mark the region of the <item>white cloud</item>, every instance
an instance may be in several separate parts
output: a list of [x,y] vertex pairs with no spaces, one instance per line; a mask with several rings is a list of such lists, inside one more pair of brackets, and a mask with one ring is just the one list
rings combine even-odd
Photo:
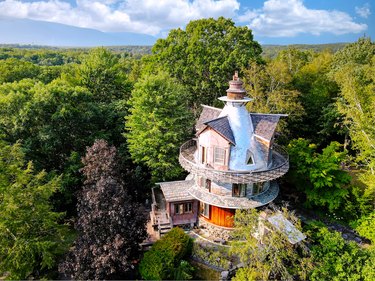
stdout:
[[75,5],[59,0],[51,0],[28,2],[13,0],[0,1],[0,16],[31,19],[54,22],[76,26],[96,29],[108,32],[120,32],[124,31],[142,33],[154,35],[158,34],[164,30],[174,28],[179,26],[183,26],[191,20],[208,17],[216,17],[221,16],[230,17],[234,17],[240,5],[237,0],[133,0],[124,1],[114,0],[76,0]]
[[364,4],[362,7],[357,7],[356,5],[355,10],[355,12],[360,16],[364,18],[369,18],[367,17],[371,14],[370,10],[370,6],[369,3]]
[[346,13],[334,10],[332,11],[312,9],[305,7],[302,0],[266,0],[261,10],[254,11],[257,15],[253,15],[248,19],[250,28],[255,32],[253,33],[260,36],[275,37],[291,37],[306,33],[316,35],[323,33],[332,33],[336,35],[351,33],[360,33],[367,29],[367,25],[354,22],[352,18]]
[[237,16],[236,20],[239,22],[244,23],[242,22],[247,22],[257,17],[259,12],[261,11],[257,10],[246,10],[244,14]]

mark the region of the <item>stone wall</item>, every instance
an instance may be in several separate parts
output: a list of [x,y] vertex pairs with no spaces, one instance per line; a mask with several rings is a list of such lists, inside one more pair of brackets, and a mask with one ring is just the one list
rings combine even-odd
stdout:
[[213,241],[217,240],[219,242],[224,242],[230,240],[231,240],[231,234],[233,230],[232,228],[227,228],[214,225],[208,222],[203,218],[199,217],[198,221],[198,225],[202,232]]

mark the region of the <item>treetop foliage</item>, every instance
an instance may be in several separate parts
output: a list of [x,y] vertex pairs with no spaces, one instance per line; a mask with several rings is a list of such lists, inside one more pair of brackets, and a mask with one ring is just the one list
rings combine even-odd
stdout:
[[26,279],[31,277],[40,278],[45,277],[49,270],[55,267],[57,259],[64,253],[70,241],[68,234],[67,227],[59,223],[65,214],[54,212],[49,200],[61,185],[61,177],[49,175],[45,171],[35,172],[32,162],[27,163],[24,159],[20,144],[10,145],[0,142],[0,273],[5,273],[8,279]]
[[185,87],[177,83],[176,79],[172,78],[167,74],[163,72],[156,75],[145,76],[136,83],[129,102],[130,108],[130,114],[126,118],[127,139],[129,152],[136,163],[142,163],[150,168],[155,181],[160,180],[172,179],[181,175],[182,169],[178,163],[178,154],[179,148],[183,141],[186,141],[191,133],[193,120],[190,112],[187,107],[186,97],[188,93]]
[[253,38],[251,30],[246,27],[237,27],[232,20],[220,17],[217,20],[212,18],[192,21],[187,25],[185,30],[177,29],[171,30],[167,38],[158,40],[152,49],[153,55],[149,58],[151,71],[160,68],[166,71],[187,88],[190,95],[187,97],[190,105],[196,114],[200,104],[206,104],[211,105],[216,102],[217,97],[223,94],[228,87],[228,83],[234,72],[248,66],[251,60],[260,61],[261,47]]
[[341,169],[341,165],[345,158],[346,152],[341,150],[340,143],[333,142],[319,153],[316,152],[316,145],[310,144],[307,140],[301,139],[296,140],[292,140],[288,146],[288,152],[290,156],[291,173],[290,177],[294,179],[293,181],[299,189],[306,194],[306,203],[311,206],[319,206],[326,207],[331,212],[339,208],[343,204],[345,197],[349,194],[344,185],[348,185],[351,179],[349,174]]

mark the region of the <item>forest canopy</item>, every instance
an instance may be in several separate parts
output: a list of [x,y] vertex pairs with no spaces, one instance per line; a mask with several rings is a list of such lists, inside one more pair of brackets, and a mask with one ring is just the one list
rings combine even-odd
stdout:
[[[290,171],[280,184],[280,193],[295,196],[294,206],[300,210],[314,213],[323,224],[312,224],[307,232],[311,242],[311,262],[319,268],[306,275],[312,280],[326,279],[333,275],[360,281],[375,275],[368,261],[374,260],[375,180],[375,131],[372,124],[375,119],[375,43],[366,37],[347,45],[318,47],[291,46],[273,49],[272,54],[255,41],[249,28],[236,26],[232,20],[221,18],[191,21],[185,29],[172,29],[166,38],[158,40],[153,47],[73,49],[15,48],[8,46],[0,48],[0,278],[17,279],[58,279],[58,262],[65,259],[59,271],[75,278],[140,278],[136,270],[140,255],[137,245],[145,236],[145,219],[138,211],[150,196],[151,186],[157,181],[183,179],[186,175],[178,164],[179,146],[193,136],[195,119],[200,114],[200,104],[223,106],[216,98],[224,94],[231,76],[237,69],[249,95],[255,100],[246,107],[251,112],[288,114],[277,129],[276,142],[287,148],[290,158]],[[368,240],[368,249],[346,241],[336,232],[330,231],[324,224],[333,222],[349,227]],[[342,258],[333,261],[331,255],[352,257],[353,267]],[[295,252],[290,248],[284,259],[297,260]],[[285,268],[280,263],[278,268],[292,274],[299,271],[294,267]],[[240,274],[252,275],[259,264]],[[109,260],[108,267],[100,268],[104,258]],[[116,251],[121,248],[128,252],[123,257]],[[173,262],[172,268],[179,268],[180,259]],[[130,233],[121,229],[129,225],[133,228]],[[100,232],[102,236],[93,242],[94,234]],[[142,264],[150,262],[153,251]],[[139,239],[130,242],[133,232]],[[119,218],[116,214],[120,212],[128,214]],[[106,155],[108,162],[102,161],[101,155]],[[114,252],[107,249],[119,246]],[[111,198],[118,201],[110,205]],[[90,182],[93,175],[99,176]]]

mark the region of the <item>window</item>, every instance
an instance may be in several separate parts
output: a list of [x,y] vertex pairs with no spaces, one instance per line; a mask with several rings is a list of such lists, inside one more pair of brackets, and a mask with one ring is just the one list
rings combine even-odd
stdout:
[[192,211],[192,203],[185,203],[184,206],[184,212],[187,213],[191,213]]
[[200,204],[200,211],[201,215],[205,216],[205,217],[209,218],[210,214],[210,205],[202,202]]
[[211,192],[211,180],[207,179],[206,178],[205,184],[205,188],[208,189],[209,192]]
[[202,164],[206,163],[206,150],[204,146],[201,146],[201,162]]
[[252,165],[254,164],[254,160],[251,152],[249,151],[247,151],[247,165]]
[[255,195],[261,193],[263,190],[263,183],[254,183],[253,186],[253,194]]
[[184,212],[184,208],[183,204],[174,204],[175,210],[175,214],[183,214]]
[[215,147],[214,150],[214,163],[217,164],[224,165],[225,163],[225,149],[217,147]]
[[192,213],[192,203],[190,202],[182,204],[174,204],[175,212],[176,215],[181,215],[185,213]]
[[246,195],[247,184],[233,184],[232,187],[232,196],[235,197],[245,197]]

